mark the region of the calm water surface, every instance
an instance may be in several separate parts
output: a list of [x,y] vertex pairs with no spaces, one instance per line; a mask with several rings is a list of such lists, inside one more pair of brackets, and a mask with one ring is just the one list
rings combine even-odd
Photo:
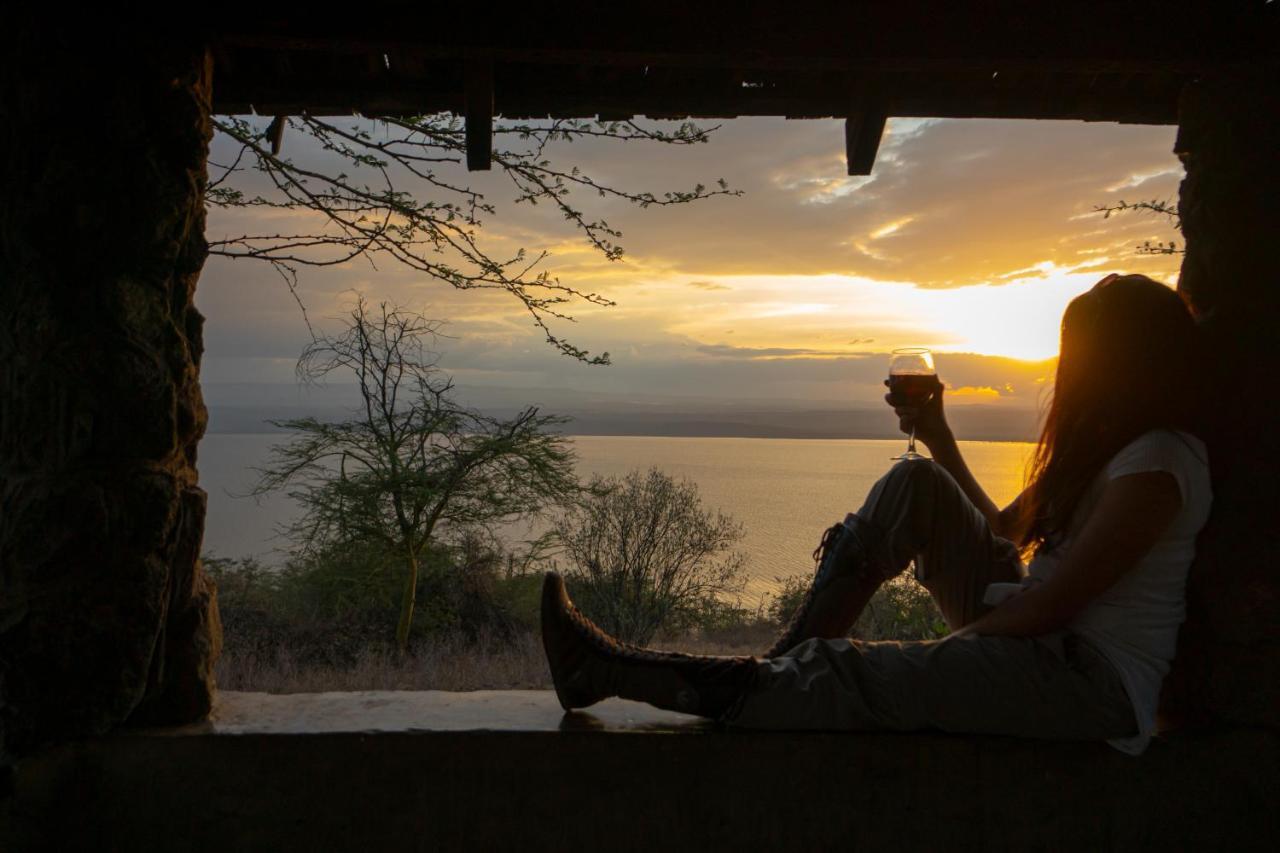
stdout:
[[[873,483],[893,464],[888,459],[904,450],[906,441],[580,436],[574,438],[580,475],[614,475],[652,466],[696,483],[705,504],[730,514],[743,524],[746,532],[739,548],[746,554],[749,579],[744,599],[755,600],[775,586],[775,577],[812,572],[811,554],[825,527],[857,508]],[[202,439],[200,454],[201,485],[210,493],[204,551],[222,556],[256,555],[272,562],[286,543],[275,536],[275,527],[294,518],[297,507],[286,496],[274,495],[259,502],[241,496],[253,481],[252,467],[262,464],[271,445],[284,437],[280,435],[248,434],[211,434]],[[1001,506],[1017,495],[1032,444],[1016,442],[960,442],[973,473]]]

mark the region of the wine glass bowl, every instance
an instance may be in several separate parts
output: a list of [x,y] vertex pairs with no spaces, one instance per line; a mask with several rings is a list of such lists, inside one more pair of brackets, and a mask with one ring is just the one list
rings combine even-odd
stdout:
[[[918,408],[928,403],[937,389],[938,382],[931,352],[925,348],[903,348],[892,350],[888,384],[892,405]],[[915,433],[913,428],[910,435],[908,449],[904,454],[891,458],[895,460],[916,460],[928,458],[915,451]]]
[[935,377],[915,374],[890,375],[888,386],[895,405],[915,407],[923,406],[930,400],[935,390]]

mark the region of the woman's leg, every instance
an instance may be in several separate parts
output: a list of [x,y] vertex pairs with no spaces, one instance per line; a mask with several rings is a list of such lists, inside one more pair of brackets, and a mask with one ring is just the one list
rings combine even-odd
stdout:
[[935,730],[1066,739],[1098,740],[1130,735],[1137,729],[1134,714],[1118,676],[1101,654],[1077,638],[1067,637],[1060,650],[1032,638],[965,636],[935,642],[879,643],[810,639],[783,657],[765,661],[743,657],[711,657],[658,652],[619,644],[574,609],[557,574],[547,573],[542,598],[543,641],[557,694],[565,710],[586,707],[612,695],[647,702],[658,707],[722,720],[737,726],[767,729],[882,730]]
[[646,702],[657,707],[717,719],[736,706],[756,682],[760,671],[760,660],[749,657],[717,657],[655,651],[620,643],[601,630],[572,605],[560,575],[549,571],[544,580],[541,604],[541,626],[543,643],[557,697],[565,710],[587,707],[612,696]]
[[[1103,656],[1079,638],[1056,636],[1047,638],[968,636],[933,642],[861,643],[843,639],[810,639],[762,665],[756,682],[727,716],[728,723],[753,728],[863,730],[928,730],[1094,740],[1130,735],[1137,728],[1132,708],[1118,676]],[[1018,581],[1023,571],[1013,544],[992,534],[987,522],[945,470],[932,462],[916,461],[899,463],[873,487],[864,505],[845,525],[862,532],[859,562],[833,566],[837,574],[886,578],[898,574],[914,561],[917,579],[931,592],[952,629],[968,624],[984,612],[983,593],[988,583]]]
[[1135,715],[1117,674],[1101,654],[1078,638],[1068,637],[1060,651],[1034,638],[967,636],[932,642],[898,643],[862,643],[846,640],[808,640],[786,656],[763,662],[757,680],[726,718],[731,725],[768,729],[879,730],[934,730],[1062,739],[1100,740],[1131,735],[1136,729]]
[[865,606],[885,579],[879,572],[865,570],[871,529],[851,516],[843,523],[838,523],[827,531],[815,554],[817,568],[811,586],[782,633],[761,657],[770,658],[785,654],[804,640],[811,638],[837,638],[845,636]]
[[1024,574],[1016,547],[1009,541],[993,534],[987,521],[945,469],[931,461],[901,462],[875,485],[857,515],[882,533],[874,560],[889,574],[898,574],[914,562],[916,579],[932,594],[952,631],[970,623],[988,609],[982,602],[985,589],[992,582],[1018,582]]
[[808,638],[837,638],[846,634],[880,584],[915,562],[917,579],[931,592],[952,630],[974,621],[986,609],[981,600],[988,583],[1019,581],[1022,571],[1015,546],[992,534],[986,520],[945,470],[932,461],[901,461],[874,485],[861,509],[827,531],[817,555],[819,563],[813,586],[782,636],[764,656],[776,658]]

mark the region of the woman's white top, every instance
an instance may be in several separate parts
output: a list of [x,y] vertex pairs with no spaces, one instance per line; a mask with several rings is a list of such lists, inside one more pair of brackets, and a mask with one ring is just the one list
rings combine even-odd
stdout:
[[1189,568],[1194,556],[1196,537],[1208,518],[1212,496],[1206,447],[1198,438],[1180,431],[1161,429],[1147,432],[1120,450],[1097,476],[1076,509],[1064,537],[1047,553],[1034,557],[1029,564],[1027,584],[1045,580],[1056,571],[1111,480],[1130,474],[1163,471],[1173,476],[1181,493],[1181,508],[1164,533],[1137,565],[1075,617],[1068,629],[1095,644],[1117,670],[1133,706],[1137,724],[1137,736],[1109,741],[1125,753],[1139,754],[1146,748],[1155,729],[1156,713],[1162,683],[1174,656],[1179,628],[1185,617],[1185,588]]

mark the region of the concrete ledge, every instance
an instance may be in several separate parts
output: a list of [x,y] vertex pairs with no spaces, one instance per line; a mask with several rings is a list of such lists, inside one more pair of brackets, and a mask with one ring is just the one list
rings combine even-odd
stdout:
[[277,696],[223,693],[210,722],[178,729],[131,731],[58,747],[20,764],[0,813],[0,850],[243,850],[640,849],[758,849],[843,848],[895,850],[1271,850],[1280,836],[1280,736],[1270,731],[1240,730],[1162,740],[1137,760],[1098,745],[927,735],[725,732],[691,718],[616,699],[583,714],[563,715],[550,692],[395,692]]
[[713,728],[705,721],[693,716],[662,711],[640,703],[617,700],[606,701],[585,713],[565,714],[552,691],[477,691],[473,692],[409,691],[341,692],[290,695],[221,692],[208,722],[173,729],[148,731],[151,735],[182,736],[215,734],[232,735],[302,735],[352,733],[449,733],[474,732],[541,733],[586,730],[626,733],[645,731],[690,732]]

